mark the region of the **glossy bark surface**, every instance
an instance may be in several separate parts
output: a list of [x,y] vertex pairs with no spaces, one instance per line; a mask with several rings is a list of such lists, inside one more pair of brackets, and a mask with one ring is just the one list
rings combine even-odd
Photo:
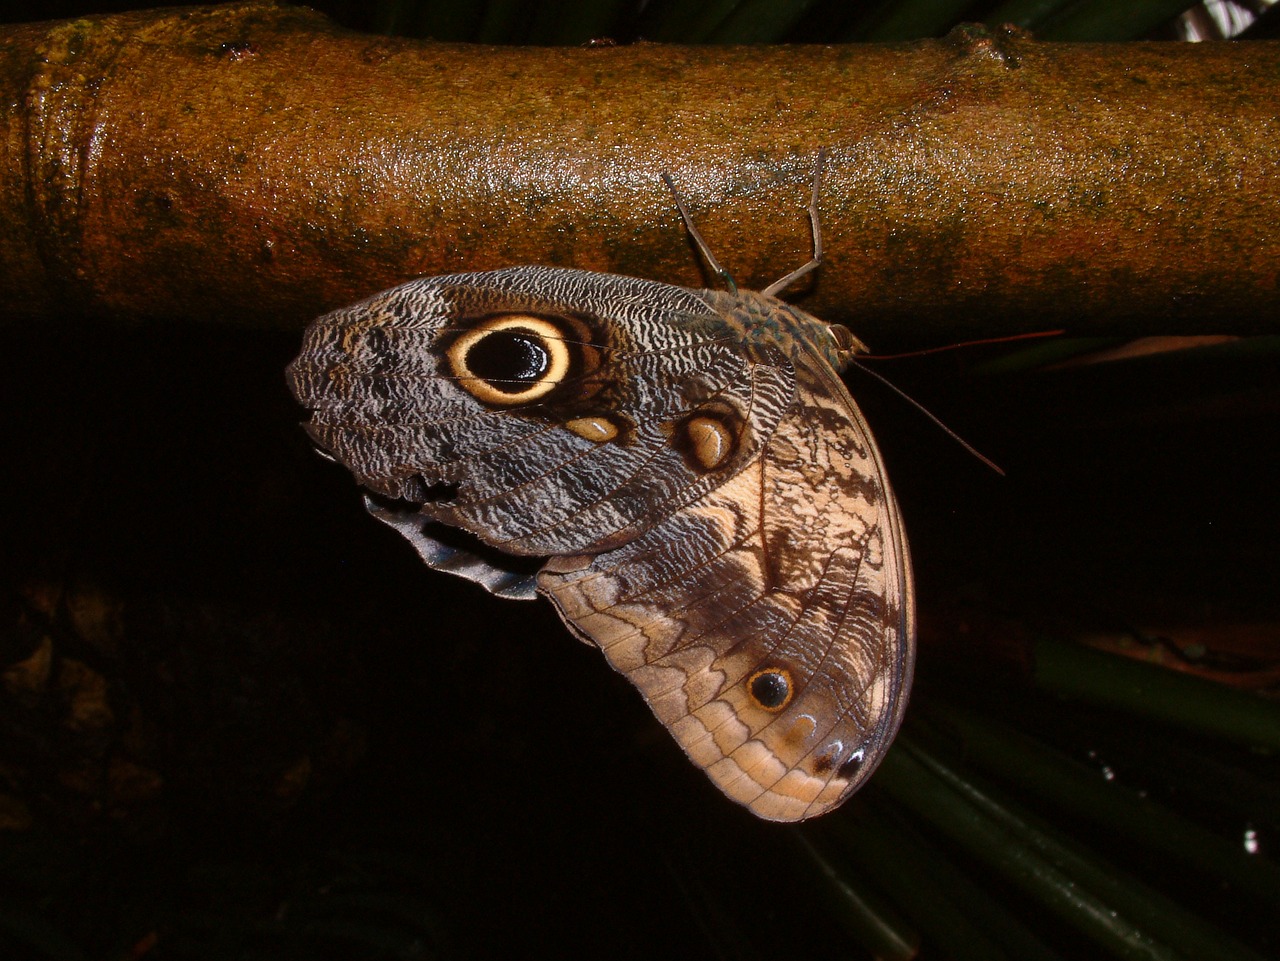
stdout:
[[626,273],[694,287],[704,283],[659,172],[669,171],[716,253],[745,287],[759,289],[806,259],[805,203],[816,150],[829,151],[820,205],[829,258],[806,308],[832,321],[848,321],[875,344],[945,339],[1068,325],[1077,330],[1192,332],[1261,330],[1280,314],[1280,44],[1052,44],[964,27],[943,41],[834,47],[726,47],[510,48],[438,44],[353,34],[304,9],[250,3],[156,11],[7,28],[0,43],[3,126],[0,155],[0,313],[9,320],[83,310],[108,315],[233,320],[246,324],[300,327],[313,316],[417,275],[538,263]]

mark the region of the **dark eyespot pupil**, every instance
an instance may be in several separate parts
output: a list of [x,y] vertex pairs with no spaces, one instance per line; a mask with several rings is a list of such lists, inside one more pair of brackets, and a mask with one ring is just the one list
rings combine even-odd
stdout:
[[862,766],[864,759],[864,754],[863,750],[859,749],[852,754],[845,762],[841,764],[837,772],[841,777],[852,778]]
[[766,708],[777,708],[786,702],[788,695],[788,683],[786,678],[783,674],[775,672],[764,672],[755,676],[751,683],[751,692],[756,701]]
[[531,383],[537,383],[546,373],[550,364],[550,356],[536,335],[522,330],[502,330],[493,333],[479,340],[467,353],[466,362],[471,371],[497,389],[519,394]]

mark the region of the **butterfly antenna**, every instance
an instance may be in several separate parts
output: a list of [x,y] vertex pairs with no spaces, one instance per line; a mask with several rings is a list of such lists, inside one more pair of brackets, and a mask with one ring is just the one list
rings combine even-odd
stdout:
[[812,234],[812,254],[810,260],[764,289],[762,293],[767,296],[774,296],[819,267],[822,263],[824,258],[818,206],[821,177],[825,160],[825,148],[820,148],[815,163],[811,196],[808,208]]
[[1066,329],[1056,329],[972,340],[892,354],[865,355],[862,359],[878,361],[920,357],[957,349],[996,344],[1002,344],[1025,340],[1059,336],[1066,333]]
[[737,284],[733,277],[718,261],[698,231],[688,211],[669,174],[662,172],[661,177],[671,193],[688,232],[693,240],[701,256],[713,274],[721,279],[731,293],[737,293]]
[[1006,472],[996,463],[984,455],[945,424],[929,410],[882,375],[859,362],[855,361],[854,365],[884,385],[920,412],[971,455],[1000,476],[1006,476]]

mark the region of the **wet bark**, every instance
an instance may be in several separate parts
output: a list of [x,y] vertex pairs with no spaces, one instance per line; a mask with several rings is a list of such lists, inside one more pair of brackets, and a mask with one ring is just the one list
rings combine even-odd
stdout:
[[536,262],[634,274],[686,285],[705,283],[660,173],[670,172],[715,252],[743,286],[762,287],[807,259],[809,239],[804,209],[818,147],[829,153],[820,203],[828,260],[804,305],[879,342],[927,341],[1066,325],[1075,331],[1204,333],[1264,331],[1280,311],[1280,43],[1075,45],[961,28],[945,40],[893,45],[786,47],[497,48],[390,39],[347,32],[305,9],[246,2],[7,27],[0,36],[3,130],[0,157],[0,316],[11,323],[73,313],[287,326],[415,275]]

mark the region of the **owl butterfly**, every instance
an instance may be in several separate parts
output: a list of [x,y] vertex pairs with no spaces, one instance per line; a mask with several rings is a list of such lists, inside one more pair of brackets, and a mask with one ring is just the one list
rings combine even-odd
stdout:
[[[766,820],[797,821],[829,811],[845,800],[875,769],[900,724],[914,660],[913,590],[903,523],[867,424],[836,373],[864,348],[844,327],[826,324],[773,296],[821,261],[817,206],[820,157],[810,206],[815,258],[762,293],[690,289],[629,277],[534,265],[417,279],[314,321],[287,376],[298,401],[313,412],[307,430],[317,445],[353,471],[372,514],[406,536],[429,566],[470,578],[503,598],[549,597],[572,633],[600,650],[635,686],[692,760],[730,797]],[[723,275],[675,194],[685,223],[711,267]],[[463,547],[453,528],[469,532],[476,544]]]

